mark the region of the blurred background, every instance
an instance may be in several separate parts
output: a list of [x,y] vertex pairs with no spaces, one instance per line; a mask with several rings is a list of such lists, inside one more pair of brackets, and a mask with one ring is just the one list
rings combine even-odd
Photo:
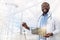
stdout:
[[41,4],[44,2],[48,2],[50,5],[50,11],[53,15],[53,16],[58,18],[60,21],[59,17],[60,19],[60,14],[59,16],[60,12],[60,0],[0,0],[0,40],[36,40],[37,36],[38,35],[32,35],[31,32],[25,29],[21,26],[22,22],[25,22],[29,25],[27,26],[34,28],[32,27],[37,27],[37,22],[39,21],[37,21],[42,12],[41,9]]

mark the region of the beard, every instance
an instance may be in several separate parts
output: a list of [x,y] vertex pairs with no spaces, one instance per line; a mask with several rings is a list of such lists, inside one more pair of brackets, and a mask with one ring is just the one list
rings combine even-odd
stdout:
[[49,10],[50,9],[42,9],[43,15],[47,14]]
[[48,9],[44,9],[42,10],[44,14],[45,13],[46,13],[50,10]]

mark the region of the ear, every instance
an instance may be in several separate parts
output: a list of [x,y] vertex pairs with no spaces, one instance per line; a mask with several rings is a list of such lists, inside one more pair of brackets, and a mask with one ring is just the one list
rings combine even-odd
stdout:
[[50,5],[49,8],[50,10]]

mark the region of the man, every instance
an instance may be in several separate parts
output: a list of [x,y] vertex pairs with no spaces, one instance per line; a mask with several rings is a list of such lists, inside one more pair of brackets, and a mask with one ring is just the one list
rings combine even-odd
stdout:
[[[39,22],[39,27],[42,27],[40,28],[45,27],[46,27],[46,35],[45,33],[44,37],[38,39],[41,40],[56,40],[55,37],[55,35],[59,33],[59,27],[57,23],[57,21],[56,23],[53,17],[52,19],[52,14],[49,12],[50,6],[47,2],[43,2],[45,3],[42,3],[41,8],[42,8],[42,12],[43,12],[41,16],[40,15],[39,20],[38,24]],[[30,29],[26,23],[23,23],[22,26],[29,30],[30,30]]]

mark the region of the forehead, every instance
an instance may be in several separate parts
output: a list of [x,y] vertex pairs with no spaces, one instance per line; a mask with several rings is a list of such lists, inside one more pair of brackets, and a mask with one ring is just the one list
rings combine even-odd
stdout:
[[44,4],[43,2],[41,6],[48,6],[50,5],[46,2],[44,2]]

